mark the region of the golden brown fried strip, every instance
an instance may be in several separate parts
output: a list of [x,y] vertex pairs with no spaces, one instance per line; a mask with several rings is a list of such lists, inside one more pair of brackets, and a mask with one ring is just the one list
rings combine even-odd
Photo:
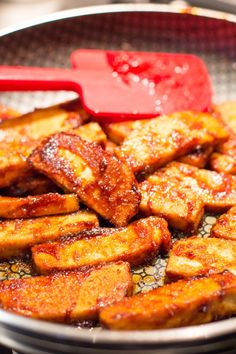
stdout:
[[219,273],[225,270],[228,270],[236,275],[236,242],[229,240],[223,240],[211,237],[205,239],[198,237],[189,238],[177,241],[173,244],[168,261],[166,271],[167,278],[172,280],[210,274]]
[[7,258],[13,256],[19,255],[27,251],[33,245],[57,239],[64,236],[75,235],[81,231],[91,229],[98,226],[98,220],[95,214],[84,211],[78,211],[80,212],[57,216],[47,216],[30,219],[18,219],[6,221],[0,223],[0,258]]
[[124,262],[118,262],[82,272],[71,272],[59,273],[49,276],[41,276],[23,279],[1,281],[0,286],[0,304],[3,309],[29,317],[50,321],[71,323],[80,320],[96,320],[99,310],[111,304],[124,298],[132,293],[132,279],[129,264]]
[[114,330],[136,330],[159,329],[180,327],[201,324],[210,322],[217,318],[221,318],[232,315],[236,313],[236,277],[226,270],[224,273],[187,281],[181,280],[175,283],[172,283],[146,293],[137,295],[131,298],[123,300],[111,306],[106,308],[100,312],[100,321],[104,326]]
[[38,145],[40,140],[44,137],[59,131],[68,130],[79,127],[82,123],[88,119],[87,115],[81,108],[79,101],[73,101],[66,104],[60,105],[38,110],[11,120],[7,120],[2,123],[0,127],[0,188],[8,186],[20,178],[28,175],[30,170],[29,166],[27,165],[26,160],[34,148]]
[[102,126],[108,137],[111,141],[118,145],[122,143],[129,135],[132,131],[143,126],[147,123],[147,120],[134,120],[132,121],[127,121],[119,123],[115,123],[105,124]]
[[94,122],[90,122],[90,123],[83,125],[76,129],[71,130],[70,133],[73,134],[80,136],[83,139],[88,141],[97,143],[100,145],[104,146],[107,140],[107,138],[104,132],[98,123]]
[[87,266],[92,266],[104,263],[120,260],[127,261],[133,265],[139,265],[156,255],[160,249],[168,252],[171,241],[171,236],[168,230],[166,220],[155,217],[150,218],[138,220],[125,228],[113,229],[100,229],[85,233],[64,241],[38,245],[32,248],[32,257],[38,271],[42,274],[46,274],[54,271],[75,269]]
[[[135,121],[129,121],[118,123],[104,124],[103,127],[109,138],[116,144],[122,144],[123,142],[129,135],[133,130],[141,128],[147,124],[147,120],[139,120]],[[198,148],[194,150],[188,154],[179,158],[179,161],[185,163],[195,166],[199,168],[204,168],[213,150],[213,147],[203,148]],[[114,151],[115,146],[114,144],[113,151]]]
[[170,183],[174,178],[174,180],[178,179],[180,189],[186,187],[190,188],[195,196],[202,200],[206,208],[211,211],[223,211],[228,209],[236,204],[236,176],[231,175],[203,169],[199,169],[193,166],[177,162],[173,162],[155,173],[153,176],[159,176],[163,179],[166,179],[166,183]]
[[45,194],[36,196],[30,196],[23,198],[18,198],[6,197],[0,196],[0,218],[12,219],[21,218],[28,218],[49,215],[62,214],[71,213],[79,210],[79,202],[77,196],[74,194],[67,194],[63,195],[56,193],[49,193]]
[[223,123],[209,114],[205,113],[182,112],[176,113],[169,116],[162,116],[155,119],[145,121],[137,128],[130,133],[121,146],[116,149],[116,155],[127,163],[135,173],[143,170],[147,171],[151,171],[167,163],[172,160],[182,156],[200,146],[205,147],[212,146],[225,141],[228,137],[228,133],[224,127]]
[[125,226],[132,216],[136,214],[140,200],[140,194],[137,189],[137,183],[133,174],[127,166],[111,154],[105,151],[98,145],[81,139],[80,137],[66,133],[61,133],[52,136],[44,140],[38,148],[34,150],[29,160],[32,166],[40,172],[45,174],[64,189],[78,194],[79,198],[87,205],[116,226]]
[[236,134],[236,101],[227,101],[220,104],[214,106],[214,113],[222,119],[230,129],[230,130]]
[[51,193],[49,192],[55,193],[60,191],[60,188],[50,180],[50,179],[43,175],[37,174],[38,173],[31,171],[28,175],[23,178],[18,179],[12,186],[6,187],[0,190],[0,194],[4,196],[17,197],[21,197],[31,195],[31,196],[44,194]]
[[7,120],[1,124],[0,129],[10,133],[17,133],[27,138],[35,140],[41,139],[54,133],[66,130],[73,129],[77,128],[89,119],[89,115],[84,111],[79,100],[74,100],[65,103],[41,109],[38,109],[30,113],[20,116],[16,119],[12,120]]
[[220,216],[220,217],[213,226],[211,230],[211,237],[224,238],[222,239],[235,240],[236,242],[236,207],[232,207],[228,212]]
[[236,114],[236,101],[230,101],[215,106],[214,109],[216,115],[220,117],[224,122],[229,132],[229,139],[225,143],[219,144],[216,148],[216,153],[213,154],[210,159],[210,167],[214,170],[218,172],[230,173],[231,174],[236,174]]
[[147,180],[141,183],[139,187],[142,197],[140,205],[140,211],[146,215],[155,215],[163,217],[167,220],[170,226],[183,231],[189,231],[191,232],[196,231],[203,216],[204,212],[204,203],[198,196],[194,194],[191,188],[187,185],[181,185],[179,178],[175,173],[168,173],[168,179],[165,173],[165,169],[163,169],[154,174],[149,176]]
[[215,153],[212,154],[209,161],[211,169],[212,169],[218,172],[222,172],[231,174],[235,175],[236,173],[236,159],[233,157],[228,155],[215,152]]

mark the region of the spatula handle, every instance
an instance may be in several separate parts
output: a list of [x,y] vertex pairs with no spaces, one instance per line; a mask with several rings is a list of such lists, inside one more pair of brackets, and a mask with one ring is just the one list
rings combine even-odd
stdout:
[[78,85],[74,80],[76,75],[74,70],[60,69],[43,68],[31,67],[26,67],[0,66],[0,91],[17,91],[40,90],[70,90],[78,92]]

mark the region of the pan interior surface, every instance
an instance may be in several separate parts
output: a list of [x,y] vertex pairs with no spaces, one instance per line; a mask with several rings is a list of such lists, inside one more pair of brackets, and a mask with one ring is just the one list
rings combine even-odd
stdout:
[[[37,25],[11,33],[0,38],[0,65],[20,65],[50,67],[70,67],[69,58],[71,52],[78,48],[84,48],[163,52],[191,53],[200,56],[206,64],[213,82],[215,103],[236,98],[236,23],[217,19],[193,15],[186,13],[175,13],[159,12],[158,4],[155,11],[143,11],[141,5],[139,11],[125,11],[125,6],[122,12],[110,12],[81,16],[78,9],[75,16]],[[126,333],[113,333],[96,329],[91,331],[44,323],[42,327],[38,321],[38,335],[46,335],[56,338],[56,332],[64,340],[91,343],[109,343],[109,345],[125,342],[127,346],[136,344],[153,345],[169,344],[184,341],[190,342],[196,340],[198,341],[221,335],[220,323],[226,323],[222,336],[233,332],[236,324],[234,318],[209,325],[199,326],[194,329],[180,329],[168,331],[139,332],[133,335]],[[0,102],[16,109],[24,113],[39,107],[43,107],[75,97],[74,92],[31,92],[21,93],[13,92],[0,94]],[[165,266],[165,259],[158,258],[151,264],[145,267],[134,270],[134,281],[136,285],[136,291],[147,290],[161,284]],[[0,278],[16,278],[29,276],[32,270],[28,263],[11,262],[0,264]],[[5,314],[1,311],[1,323],[6,325],[5,332],[9,331],[9,326],[17,330],[21,323],[22,337],[27,329],[36,335],[37,329],[36,321],[20,318],[18,323],[18,316]],[[199,234],[206,236],[215,220],[215,216],[207,214]]]

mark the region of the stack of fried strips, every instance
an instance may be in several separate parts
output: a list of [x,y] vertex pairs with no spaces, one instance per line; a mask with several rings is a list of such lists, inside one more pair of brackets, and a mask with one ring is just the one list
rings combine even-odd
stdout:
[[[205,323],[236,314],[236,174],[236,103],[232,102],[216,106],[211,113],[181,112],[152,119],[99,125],[81,107],[79,100],[69,102],[32,112],[22,116],[10,109],[0,105],[0,258],[5,261],[12,257],[30,256],[37,275],[28,278],[4,280],[0,282],[0,306],[8,311],[43,320],[75,324],[85,321],[98,321],[107,328],[121,330],[170,328]],[[133,296],[133,285],[131,267],[140,266],[157,257],[161,253],[169,253],[164,286]],[[222,214],[212,229],[209,237],[204,239],[196,235],[205,210]],[[171,232],[176,229],[184,232],[185,236],[172,244]]]

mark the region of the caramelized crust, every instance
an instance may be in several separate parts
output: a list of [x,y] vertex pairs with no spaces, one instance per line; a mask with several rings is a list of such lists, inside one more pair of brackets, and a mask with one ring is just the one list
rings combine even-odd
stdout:
[[181,240],[175,242],[170,252],[166,270],[166,274],[168,279],[174,280],[182,278],[188,278],[203,275],[219,273],[225,270],[228,270],[236,275],[236,242],[229,240],[225,240],[214,238],[208,238],[204,239],[199,237],[194,237]]
[[0,188],[2,188],[10,185],[15,181],[22,177],[28,176],[30,169],[26,162],[27,158],[35,147],[38,145],[40,140],[44,137],[59,131],[68,130],[79,127],[84,121],[88,119],[87,114],[82,110],[78,101],[73,101],[63,105],[59,105],[43,109],[40,109],[28,114],[19,117],[15,119],[7,120],[2,123],[0,127]]
[[175,174],[170,172],[167,177],[164,170],[160,170],[156,174],[150,175],[148,179],[140,184],[139,187],[142,197],[140,205],[140,211],[146,215],[154,215],[163,217],[168,221],[169,225],[179,230],[192,232],[197,230],[204,213],[204,203],[192,190],[188,185],[181,185],[179,178]]
[[74,235],[84,230],[93,228],[98,226],[98,221],[96,215],[85,211],[80,211],[75,213],[57,216],[40,217],[32,219],[18,219],[6,221],[0,223],[0,258],[8,258],[8,257],[20,255],[28,250],[31,246],[60,238],[60,237]]
[[34,174],[33,171],[23,178],[18,179],[15,183],[8,187],[1,189],[0,194],[4,196],[17,197],[22,197],[30,195],[32,196],[50,193],[50,192],[55,193],[60,191],[60,188],[56,185],[49,179],[46,176],[35,173]]
[[226,270],[224,273],[187,281],[183,280],[163,286],[159,288],[121,301],[105,309],[100,312],[100,321],[104,326],[114,330],[139,330],[172,328],[207,323],[236,313],[236,277]]
[[21,218],[28,218],[46,215],[63,214],[74,212],[79,210],[79,202],[77,196],[74,194],[68,194],[62,195],[55,193],[50,193],[36,196],[30,196],[23,198],[18,198],[6,197],[0,196],[0,218],[6,218],[10,219]]
[[167,166],[159,171],[154,175],[161,176],[166,179],[166,181],[170,182],[174,176],[175,180],[177,177],[181,188],[185,186],[191,189],[193,194],[194,195],[203,201],[204,204],[207,209],[213,211],[223,211],[228,209],[236,204],[236,177],[228,174],[220,173],[203,169],[199,169],[195,167],[177,162],[172,162]]
[[222,239],[236,240],[236,207],[232,207],[228,212],[220,216],[220,217],[213,226],[211,230],[211,237],[224,238]]
[[127,166],[111,154],[103,150],[99,145],[83,140],[79,137],[68,133],[60,133],[45,139],[37,149],[36,148],[28,160],[34,168],[45,174],[59,185],[66,190],[77,193],[80,199],[87,205],[116,226],[125,226],[132,216],[136,214],[140,200],[140,194],[137,188],[137,183],[133,174]]
[[104,263],[120,260],[127,261],[133,265],[139,265],[155,256],[160,249],[168,252],[171,241],[171,236],[168,230],[166,220],[155,217],[138,220],[125,228],[113,229],[104,229],[92,230],[91,233],[85,233],[64,241],[38,245],[32,248],[32,257],[38,271],[42,274],[46,274],[53,271],[75,269],[88,266],[92,266]]
[[205,113],[182,112],[176,113],[169,116],[162,116],[155,119],[145,121],[137,128],[130,133],[121,146],[116,149],[116,155],[127,163],[135,173],[143,170],[147,171],[151,171],[191,151],[200,146],[203,147],[211,146],[225,141],[228,137],[228,133],[221,122],[217,119],[209,114]]
[[81,320],[96,320],[99,310],[119,300],[132,293],[132,280],[129,265],[128,263],[118,262],[82,272],[71,272],[59,273],[49,276],[41,276],[29,278],[13,280],[8,280],[0,282],[0,304],[3,309],[22,315],[33,318],[49,321],[71,323]]

